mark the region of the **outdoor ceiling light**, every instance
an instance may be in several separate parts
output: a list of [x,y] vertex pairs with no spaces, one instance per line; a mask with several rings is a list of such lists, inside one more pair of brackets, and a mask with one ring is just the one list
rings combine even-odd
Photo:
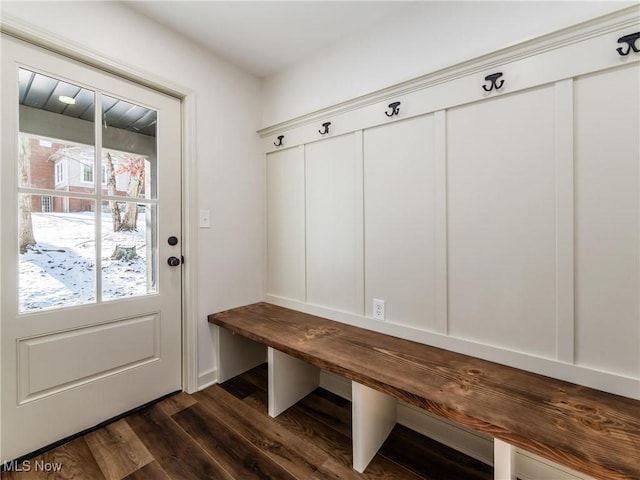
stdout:
[[61,95],[58,97],[60,102],[67,104],[72,105],[76,103],[75,99],[68,96]]

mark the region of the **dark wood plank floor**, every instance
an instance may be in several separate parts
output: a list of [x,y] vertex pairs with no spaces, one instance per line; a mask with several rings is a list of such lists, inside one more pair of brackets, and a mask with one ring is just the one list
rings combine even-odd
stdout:
[[[462,479],[476,480],[493,478],[492,468],[424,437],[398,424],[364,474],[359,474],[351,468],[351,403],[320,388],[274,420],[267,415],[266,366],[261,366],[223,384],[213,386],[193,395],[181,393],[30,460],[27,471],[2,472],[2,479],[86,479],[95,480],[174,479],[179,480],[198,479],[378,479]],[[55,469],[57,464],[59,472],[45,471]]]

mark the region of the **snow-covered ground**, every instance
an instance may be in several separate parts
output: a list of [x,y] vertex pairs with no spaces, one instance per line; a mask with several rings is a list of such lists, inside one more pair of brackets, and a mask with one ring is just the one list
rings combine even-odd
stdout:
[[[19,258],[19,297],[20,311],[25,312],[48,308],[92,303],[96,301],[95,216],[93,212],[74,213],[33,213],[32,218],[35,238],[38,244]],[[104,213],[102,217],[102,298],[105,300],[147,294],[147,274],[145,226],[145,213],[140,213],[138,217],[138,230],[130,232],[113,232],[110,213]],[[130,261],[110,259],[116,245],[135,246],[137,256]]]

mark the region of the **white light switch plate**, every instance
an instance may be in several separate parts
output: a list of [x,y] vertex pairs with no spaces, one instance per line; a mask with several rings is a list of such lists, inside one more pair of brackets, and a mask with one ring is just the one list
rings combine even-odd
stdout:
[[199,227],[202,228],[211,228],[210,210],[200,210],[199,215]]

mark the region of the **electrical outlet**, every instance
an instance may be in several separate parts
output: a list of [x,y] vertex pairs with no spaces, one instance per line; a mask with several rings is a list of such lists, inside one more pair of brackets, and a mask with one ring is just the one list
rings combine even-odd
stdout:
[[373,318],[377,320],[381,320],[384,321],[385,319],[385,301],[383,300],[377,299],[373,299]]

